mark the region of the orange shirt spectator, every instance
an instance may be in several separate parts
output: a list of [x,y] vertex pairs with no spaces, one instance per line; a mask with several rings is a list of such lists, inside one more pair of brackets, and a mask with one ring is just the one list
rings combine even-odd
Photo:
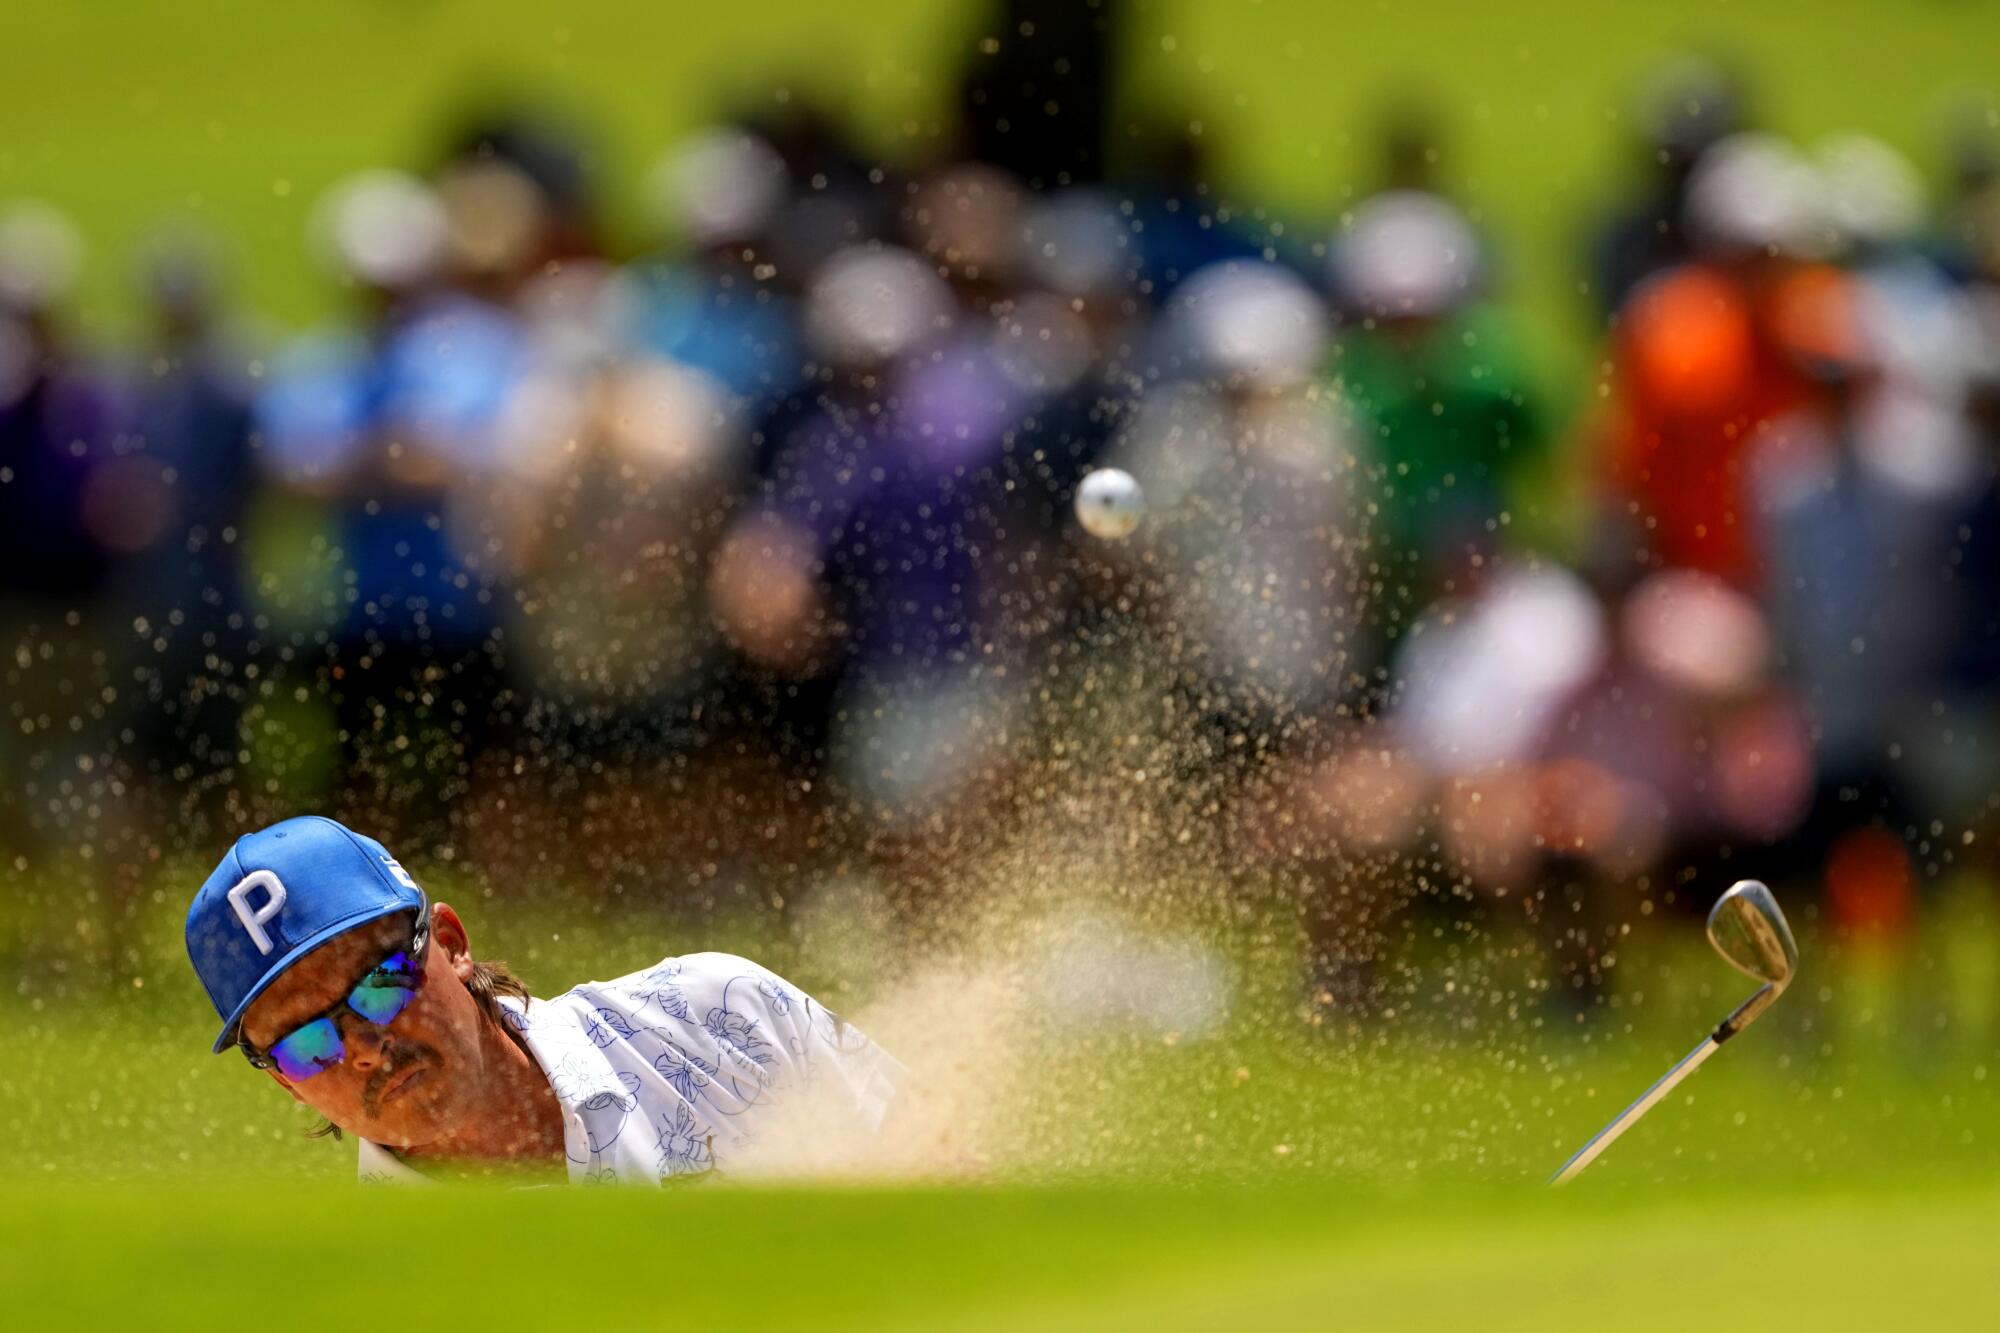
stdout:
[[1756,586],[1759,560],[1752,468],[1783,436],[1788,418],[1820,404],[1820,392],[1803,367],[1818,361],[1842,359],[1851,349],[1851,308],[1845,276],[1824,266],[1787,264],[1773,272],[1764,260],[1745,267],[1691,263],[1659,275],[1638,287],[1621,315],[1613,349],[1616,397],[1608,444],[1608,488],[1648,526],[1643,540],[1664,564],[1701,570],[1748,589]]

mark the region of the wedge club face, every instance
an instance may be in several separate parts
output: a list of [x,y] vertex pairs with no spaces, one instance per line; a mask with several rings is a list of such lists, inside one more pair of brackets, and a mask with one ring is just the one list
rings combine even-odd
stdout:
[[1711,943],[1727,962],[1760,983],[1756,991],[1716,1027],[1714,1031],[1572,1156],[1552,1177],[1551,1184],[1562,1184],[1586,1168],[1614,1141],[1717,1050],[1771,1005],[1795,976],[1798,963],[1797,946],[1783,913],[1769,889],[1759,881],[1743,880],[1731,887],[1717,902],[1708,917],[1707,930]]
[[1736,969],[1776,990],[1782,990],[1792,979],[1798,967],[1797,945],[1783,913],[1771,891],[1760,881],[1744,880],[1735,884],[1717,901],[1708,918],[1707,934],[1715,949]]

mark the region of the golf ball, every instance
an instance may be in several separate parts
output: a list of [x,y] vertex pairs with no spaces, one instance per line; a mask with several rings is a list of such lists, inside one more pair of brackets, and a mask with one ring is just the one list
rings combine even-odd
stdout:
[[1086,531],[1099,539],[1120,540],[1130,535],[1137,525],[1144,511],[1144,499],[1139,485],[1129,473],[1116,468],[1103,468],[1091,472],[1084,478],[1075,495],[1074,507],[1078,520]]

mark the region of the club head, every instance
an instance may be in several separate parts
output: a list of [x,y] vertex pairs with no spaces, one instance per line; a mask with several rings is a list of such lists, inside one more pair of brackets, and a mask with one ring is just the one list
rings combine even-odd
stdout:
[[1712,945],[1729,963],[1743,973],[1780,991],[1788,984],[1797,970],[1798,954],[1795,940],[1783,913],[1770,889],[1758,880],[1743,880],[1735,884],[1717,901],[1708,918],[1707,932]]

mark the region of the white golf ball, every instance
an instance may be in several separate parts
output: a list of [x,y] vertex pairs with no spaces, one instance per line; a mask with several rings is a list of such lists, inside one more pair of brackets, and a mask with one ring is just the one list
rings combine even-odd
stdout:
[[1077,517],[1083,528],[1093,536],[1107,540],[1121,540],[1133,532],[1144,512],[1144,497],[1138,484],[1130,474],[1117,468],[1103,468],[1091,472],[1084,478],[1075,495],[1074,506]]

